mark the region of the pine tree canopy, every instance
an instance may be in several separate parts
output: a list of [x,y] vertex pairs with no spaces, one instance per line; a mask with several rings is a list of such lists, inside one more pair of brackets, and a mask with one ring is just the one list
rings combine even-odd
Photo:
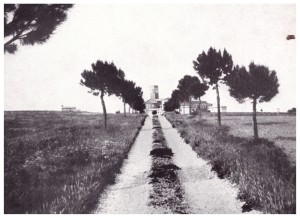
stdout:
[[113,62],[110,63],[106,61],[104,62],[99,60],[94,64],[93,62],[92,67],[92,71],[88,70],[84,70],[82,74],[81,74],[83,79],[81,79],[80,84],[85,86],[91,89],[91,91],[94,95],[98,95],[100,91],[103,95],[107,94],[110,95],[115,94],[118,89],[119,80],[123,80],[124,76],[124,73],[122,74],[123,71],[118,70],[116,66],[115,66]]
[[200,82],[199,78],[195,76],[185,75],[179,82],[177,87],[180,93],[179,98],[180,96],[180,101],[185,102],[183,101],[188,101],[191,96],[195,98],[198,98],[204,95],[208,87],[206,84]]
[[252,62],[249,66],[249,71],[244,67],[235,66],[231,75],[227,78],[226,82],[229,87],[229,91],[231,96],[241,103],[245,101],[247,98],[259,100],[257,101],[262,102],[268,102],[278,93],[278,89],[279,85],[277,76],[275,71],[271,71],[265,66],[261,65],[257,65]]
[[202,79],[206,81],[209,85],[213,85],[217,83],[218,81],[231,72],[233,65],[233,63],[231,55],[224,49],[223,54],[220,50],[218,51],[211,47],[206,54],[204,51],[197,57],[196,61],[193,61],[194,67],[194,68]]
[[70,4],[4,4],[4,37],[11,37],[4,45],[4,51],[9,53],[13,53],[17,50],[18,46],[17,41],[22,45],[28,45],[41,44],[45,42],[49,39],[56,29],[58,25],[65,21],[67,17],[67,11],[74,5]]

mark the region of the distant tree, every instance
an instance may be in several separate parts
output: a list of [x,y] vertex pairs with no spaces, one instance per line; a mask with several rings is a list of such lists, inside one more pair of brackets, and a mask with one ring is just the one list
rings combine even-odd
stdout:
[[235,66],[231,75],[227,77],[227,83],[229,87],[229,91],[231,96],[235,98],[239,103],[243,103],[247,99],[252,99],[253,109],[253,120],[254,138],[256,139],[258,138],[257,117],[256,119],[257,105],[258,102],[269,102],[278,92],[278,88],[279,86],[277,76],[275,71],[271,71],[266,67],[262,65],[256,65],[252,62],[249,66],[249,72],[243,67]]
[[207,83],[201,83],[199,79],[197,77],[193,79],[193,83],[191,85],[190,91],[192,96],[196,99],[200,98],[199,99],[199,107],[198,105],[199,109],[199,114],[198,114],[201,119],[201,97],[205,94],[209,87],[205,84]]
[[128,87],[128,80],[125,79],[125,74],[120,68],[118,71],[118,76],[119,77],[115,78],[114,87],[113,87],[115,95],[122,98],[122,100],[124,107],[124,116],[126,116],[126,104],[124,95],[126,95]]
[[177,89],[173,90],[173,91],[171,95],[171,98],[167,101],[165,102],[164,106],[164,110],[167,111],[173,111],[180,108],[180,91]]
[[138,86],[134,88],[134,95],[132,97],[132,108],[135,110],[141,112],[139,113],[143,113],[145,108],[146,108],[144,100],[142,96],[143,96],[142,88]]
[[138,86],[136,86],[135,82],[128,80],[124,80],[120,86],[121,90],[121,95],[124,106],[124,115],[126,115],[126,106],[124,105],[128,104],[130,108],[131,108],[140,112],[141,113],[143,112],[145,108],[145,104],[144,100],[142,96],[143,96],[142,88]]
[[227,75],[229,75],[232,70],[233,64],[232,58],[230,54],[224,48],[223,53],[222,53],[213,48],[209,48],[208,52],[206,54],[204,51],[198,56],[196,61],[193,61],[194,67],[194,68],[202,79],[211,86],[214,86],[215,91],[216,90],[217,97],[218,119],[218,123],[220,127],[221,125],[221,117],[220,106],[219,83],[223,82]]
[[67,17],[67,11],[74,5],[70,4],[4,4],[4,37],[12,37],[4,43],[4,51],[9,53],[13,53],[18,49],[17,40],[22,45],[28,45],[41,44],[47,41],[56,29],[58,25],[65,21]]
[[107,128],[107,115],[104,97],[106,95],[110,96],[110,95],[114,94],[118,95],[120,93],[116,92],[117,88],[117,84],[121,79],[122,81],[122,74],[120,74],[120,72],[113,63],[109,63],[105,61],[105,62],[98,60],[96,63],[91,65],[92,66],[92,70],[84,70],[81,75],[82,77],[80,84],[89,88],[91,88],[89,92],[96,96],[100,95],[101,102],[103,110],[104,118],[104,126],[106,130]]
[[184,103],[187,102],[189,103],[189,110],[191,114],[191,101],[190,96],[191,98],[191,93],[190,88],[191,88],[190,84],[194,83],[193,82],[192,76],[186,75],[181,79],[179,80],[177,88],[179,91],[180,95],[180,102]]
[[202,84],[199,79],[199,78],[195,76],[185,75],[179,82],[177,87],[179,91],[180,95],[180,100],[184,101],[185,102],[189,102],[189,111],[191,115],[191,103],[192,97],[196,99],[199,98],[205,94],[205,92],[208,88],[209,87],[205,84]]
[[136,86],[135,82],[129,80],[125,80],[124,84],[122,85],[124,86],[122,92],[122,98],[123,100],[125,113],[126,113],[126,109],[125,105],[128,104],[129,106],[129,110],[133,107],[134,99],[135,94],[136,96],[135,84]]
[[296,108],[291,108],[293,109],[290,109],[286,112],[289,114],[296,114]]

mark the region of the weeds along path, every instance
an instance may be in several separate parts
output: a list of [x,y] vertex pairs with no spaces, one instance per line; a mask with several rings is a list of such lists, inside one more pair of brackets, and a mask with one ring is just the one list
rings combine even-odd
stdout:
[[[222,179],[219,179],[215,173],[211,171],[211,166],[208,165],[206,161],[198,157],[196,153],[192,150],[191,146],[185,143],[178,133],[177,130],[172,127],[165,117],[159,116],[159,118],[164,135],[169,147],[174,151],[173,160],[174,164],[182,170],[178,170],[178,176],[182,186],[189,208],[189,213],[242,213],[242,207],[244,203],[238,200],[237,199],[238,190],[226,180]],[[255,211],[251,212],[255,214]]]
[[148,199],[152,188],[148,177],[151,166],[151,158],[149,154],[152,149],[152,135],[154,130],[152,128],[152,121],[150,117],[147,117],[144,125],[140,131],[128,155],[128,158],[125,160],[121,169],[121,173],[117,175],[115,184],[108,187],[100,197],[98,209],[94,213],[114,213],[112,214],[121,213],[154,213],[153,208],[148,206]]
[[149,205],[153,207],[160,213],[188,213],[188,205],[185,199],[183,190],[180,181],[178,177],[178,172],[181,169],[173,163],[173,154],[172,149],[170,149],[162,131],[160,123],[157,115],[153,117],[153,127],[155,130],[153,134],[153,148],[150,154],[152,157],[152,165],[149,177],[151,178],[152,189],[150,193],[149,200]]

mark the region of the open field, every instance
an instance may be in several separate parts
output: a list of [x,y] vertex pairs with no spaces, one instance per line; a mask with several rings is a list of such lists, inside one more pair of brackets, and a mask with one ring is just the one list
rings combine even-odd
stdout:
[[5,197],[5,213],[88,213],[95,209],[98,202],[99,196],[107,184],[114,182],[115,176],[127,155],[136,136],[146,116],[134,115],[125,116],[112,114],[108,114],[108,131],[104,131],[102,115],[95,113],[68,113],[44,111],[25,111],[23,112],[5,112],[4,119]]
[[[258,122],[258,126],[259,136],[267,139],[272,141],[284,151],[288,155],[290,160],[292,164],[296,164],[296,116],[276,116],[275,114],[272,116],[264,116],[262,115],[257,117]],[[222,125],[228,126],[229,134],[240,137],[252,138],[253,136],[252,116],[222,116]],[[208,116],[204,118],[208,124],[217,125],[217,117]]]
[[[251,207],[265,213],[296,213],[296,174],[295,165],[291,163],[291,157],[272,141],[265,139],[253,140],[251,137],[253,133],[251,122],[251,117],[244,118],[243,122],[237,117],[222,117],[224,126],[217,127],[216,117],[209,117],[204,120],[199,120],[198,116],[179,115],[174,113],[166,113],[166,117],[179,132],[188,144],[189,143],[197,154],[211,163],[212,170],[216,171],[220,178],[226,178],[239,186],[239,198],[248,202],[243,209],[246,211]],[[259,123],[260,136],[264,135],[275,138],[288,137],[295,137],[293,133],[295,126],[295,117],[262,117],[258,117]],[[267,128],[263,134],[262,126]],[[277,124],[283,122],[284,125]],[[272,127],[276,129],[272,131]]]

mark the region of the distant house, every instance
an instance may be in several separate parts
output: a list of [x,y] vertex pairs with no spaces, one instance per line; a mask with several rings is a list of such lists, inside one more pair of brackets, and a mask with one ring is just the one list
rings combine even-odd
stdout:
[[76,108],[77,107],[69,107],[71,106],[64,107],[62,104],[62,111],[65,112],[73,112],[77,111]]
[[[208,111],[212,106],[213,105],[205,101],[201,101],[201,104],[199,105],[200,101],[199,103],[199,100],[192,99],[191,102],[191,112],[193,113],[198,111],[200,106],[201,111]],[[184,103],[180,103],[180,107],[179,112],[182,114],[189,114],[189,102],[182,102]]]
[[[217,107],[211,107],[207,109],[211,112],[217,112],[218,111]],[[227,112],[227,106],[221,106],[220,109],[221,112]]]

